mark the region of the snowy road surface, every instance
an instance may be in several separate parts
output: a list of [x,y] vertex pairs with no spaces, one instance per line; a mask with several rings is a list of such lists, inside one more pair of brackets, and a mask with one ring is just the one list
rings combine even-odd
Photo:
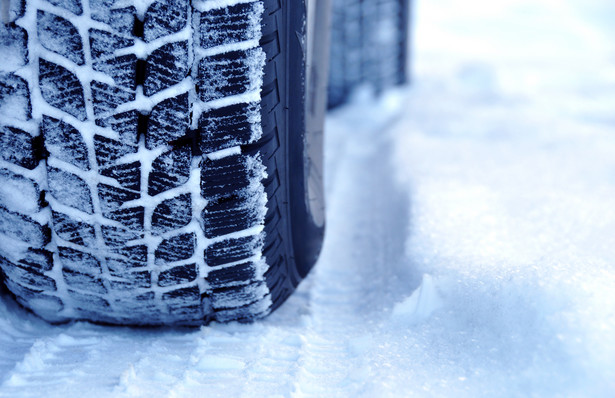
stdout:
[[415,83],[412,88],[394,92],[377,101],[364,94],[328,118],[327,156],[328,230],[323,253],[314,271],[290,300],[267,320],[250,325],[214,325],[197,329],[138,329],[96,326],[85,322],[53,327],[24,312],[5,296],[0,301],[0,397],[183,397],[288,396],[343,397],[408,396],[615,397],[615,40],[615,5],[609,0],[510,0],[502,1],[418,0],[415,11]]

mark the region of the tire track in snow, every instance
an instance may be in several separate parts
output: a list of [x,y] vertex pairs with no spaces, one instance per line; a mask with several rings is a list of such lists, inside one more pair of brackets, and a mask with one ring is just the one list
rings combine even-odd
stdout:
[[166,390],[164,396],[173,397],[224,397],[235,396],[240,397],[287,396],[292,387],[294,370],[302,342],[300,336],[291,329],[261,324],[248,325],[231,324],[227,325],[213,325],[202,330],[198,340],[198,346],[188,358],[189,363],[180,379]]
[[[159,388],[160,383],[172,378],[174,372],[181,370],[181,364],[192,349],[193,336],[184,330],[144,329],[99,326],[86,323],[76,323],[68,325],[49,325],[35,318],[32,323],[37,325],[39,330],[29,329],[24,331],[21,340],[11,339],[12,343],[24,341],[19,356],[15,355],[13,369],[7,370],[0,386],[0,397],[40,397],[41,391],[45,391],[45,397],[73,397],[86,385],[98,397],[118,397],[123,392],[122,387],[131,382],[136,369],[148,369],[147,391],[153,391],[151,387]],[[6,319],[17,319],[14,314]],[[24,321],[21,328],[28,324]]]
[[[408,200],[406,194],[398,190],[395,184],[393,169],[389,163],[391,152],[389,137],[383,133],[393,120],[394,110],[389,114],[375,115],[374,110],[383,108],[374,104],[366,103],[358,105],[362,108],[358,113],[356,106],[346,108],[330,117],[326,144],[327,154],[328,228],[322,255],[313,273],[313,287],[310,292],[310,325],[304,339],[306,343],[300,361],[295,396],[356,396],[366,389],[369,379],[369,362],[365,355],[372,345],[372,337],[368,331],[369,326],[384,318],[396,301],[418,284],[419,277],[408,273],[409,266],[403,262],[405,234],[398,233],[407,229]],[[343,112],[351,112],[362,117],[350,118]],[[348,126],[347,122],[354,119],[357,126]],[[344,122],[336,123],[338,115]]]
[[50,329],[49,325],[31,314],[27,314],[23,310],[19,308],[15,302],[7,296],[1,295],[0,304],[0,345],[3,349],[0,359],[0,386],[9,378],[13,369],[20,364],[31,349],[35,342],[44,337],[55,333],[59,334],[61,330],[57,328],[57,332]]

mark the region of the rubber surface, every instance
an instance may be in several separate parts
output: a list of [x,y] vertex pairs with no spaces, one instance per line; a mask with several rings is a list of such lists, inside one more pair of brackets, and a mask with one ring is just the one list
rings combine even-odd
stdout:
[[[5,182],[0,205],[0,266],[5,284],[23,305],[49,320],[86,319],[99,322],[126,324],[200,324],[210,321],[249,320],[261,317],[281,305],[301,280],[294,260],[289,201],[289,181],[296,172],[287,165],[289,156],[303,157],[303,146],[287,149],[290,125],[303,128],[303,95],[290,95],[288,81],[300,82],[304,78],[303,51],[296,33],[305,16],[305,8],[276,0],[212,2],[164,0],[132,6],[110,0],[83,2],[76,0],[31,1],[10,11],[10,22],[3,25],[0,41],[18,61],[4,68],[0,77],[1,152],[0,177]],[[300,60],[292,66],[288,59]]]
[[405,83],[408,79],[409,69],[410,16],[411,0],[332,0],[331,46],[328,95],[328,108],[334,108],[345,103],[354,89],[361,85],[369,85],[378,93],[386,88]]

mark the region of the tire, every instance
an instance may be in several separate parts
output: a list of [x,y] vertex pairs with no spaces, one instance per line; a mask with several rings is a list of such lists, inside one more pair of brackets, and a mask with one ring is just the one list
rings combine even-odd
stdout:
[[331,109],[346,103],[353,90],[360,85],[369,85],[377,94],[390,87],[406,83],[409,78],[410,36],[410,0],[333,0],[332,17],[330,71],[328,94],[328,107]]
[[[9,55],[0,73],[0,278],[19,303],[45,319],[56,322],[78,319],[103,323],[133,325],[198,325],[213,321],[249,321],[263,317],[281,305],[314,264],[322,241],[324,222],[312,214],[323,209],[322,196],[314,200],[307,186],[323,184],[318,174],[310,171],[311,159],[321,157],[322,147],[307,148],[313,130],[322,132],[322,118],[305,119],[306,54],[302,45],[307,10],[302,3],[271,0],[190,1],[158,0],[143,8],[144,1],[88,0],[29,0],[3,8],[0,53]],[[323,100],[315,108],[325,109]]]

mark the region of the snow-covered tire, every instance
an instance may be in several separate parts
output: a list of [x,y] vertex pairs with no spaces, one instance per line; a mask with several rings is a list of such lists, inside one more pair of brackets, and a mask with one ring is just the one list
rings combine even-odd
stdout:
[[292,292],[315,261],[322,239],[323,223],[315,224],[306,205],[309,156],[305,149],[304,87],[305,71],[302,31],[306,12],[302,2],[271,0],[12,0],[3,2],[0,40],[0,82],[0,278],[21,304],[49,321],[80,319],[116,324],[201,324],[211,321],[250,320],[264,316],[279,306]]
[[352,92],[358,85],[369,85],[377,92],[406,82],[409,74],[410,18],[411,0],[332,0],[331,46],[328,97],[328,108],[333,108],[345,103]]

